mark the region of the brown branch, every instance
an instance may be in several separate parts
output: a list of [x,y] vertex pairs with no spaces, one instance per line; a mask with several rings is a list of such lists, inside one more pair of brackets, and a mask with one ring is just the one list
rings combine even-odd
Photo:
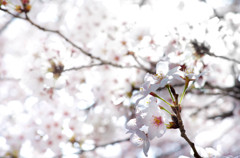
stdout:
[[100,63],[98,64],[86,65],[77,67],[67,68],[69,69],[64,69],[63,72],[71,71],[75,70],[74,71],[80,70],[85,68],[89,68],[97,66],[101,66],[104,64]]
[[23,20],[27,20],[23,17],[21,17],[19,13],[17,14],[12,13],[6,9],[4,9],[0,7],[0,10],[9,14],[10,15]]
[[210,84],[212,83],[206,82],[204,88],[216,89],[227,92],[233,92],[240,93],[240,88],[236,86],[228,87],[222,87],[214,85]]
[[0,82],[2,81],[6,81],[17,82],[21,80],[16,78],[12,78],[2,77],[0,75]]
[[205,52],[207,55],[212,56],[218,58],[219,58],[230,61],[234,62],[238,64],[240,64],[240,61],[239,61],[235,59],[229,58],[225,56],[220,56],[216,55],[213,53],[209,52]]
[[14,21],[15,17],[12,17],[11,19],[6,22],[0,30],[0,34],[2,34],[13,21]]
[[[87,151],[92,151],[98,149],[96,148],[104,147],[108,145],[113,145],[118,143],[127,142],[125,141],[130,141],[130,138],[126,138],[126,139],[114,141],[109,143],[106,143],[101,145],[97,145],[92,149]],[[81,151],[80,153],[87,152],[86,149],[85,151]]]
[[[201,158],[201,157],[198,153],[195,147],[195,144],[190,140],[186,134],[186,133],[183,123],[182,118],[180,112],[181,114],[181,109],[182,109],[180,104],[178,102],[178,95],[173,87],[169,87],[171,88],[171,92],[173,95],[175,99],[174,104],[175,105],[171,107],[173,111],[176,114],[172,114],[172,121],[174,122],[170,122],[170,124],[168,128],[172,128],[175,129],[179,128],[181,135],[181,137],[185,139],[192,149],[194,153],[194,157],[197,158]],[[185,87],[188,87],[189,83],[190,80],[186,80],[185,85]],[[185,91],[187,89],[184,89],[184,93]]]
[[[31,20],[26,12],[23,13],[25,13],[25,17],[21,17],[19,14],[15,15],[16,14],[12,13],[6,9],[0,8],[0,10],[9,14],[17,18],[24,20],[28,22],[37,28],[43,31],[57,34],[58,35],[71,45],[82,52],[85,55],[93,59],[100,61],[102,65],[110,65],[114,67],[123,68],[133,68],[140,69],[146,71],[148,71],[147,70],[140,67],[134,65],[132,66],[125,66],[114,63],[104,60],[99,57],[97,57],[91,54],[85,50],[81,47],[76,44],[64,35],[58,30],[49,29],[41,26],[37,24]],[[73,69],[74,71],[74,68]]]
[[[94,59],[102,61],[103,60],[98,57],[96,57],[86,51],[82,48],[77,45],[68,38],[62,34],[59,30],[48,29],[41,26],[33,22],[29,17],[27,13],[25,13],[25,17],[27,17],[23,19],[27,21],[31,24],[39,29],[43,31],[54,33],[58,35],[74,47],[81,51],[83,54],[91,58],[92,59]],[[106,62],[105,60],[104,62]]]
[[144,6],[147,0],[141,0],[139,4],[140,8],[141,6],[142,8],[143,4]]
[[240,87],[237,86],[239,85],[237,85],[230,87],[222,87],[213,85],[207,82],[206,82],[204,87],[200,88],[196,88],[195,90],[189,90],[190,93],[200,95],[212,95],[227,96],[240,100]]
[[216,115],[207,117],[207,119],[214,119],[221,118],[222,119],[233,116],[234,115],[233,110],[231,111],[225,112],[221,114]]
[[206,109],[210,108],[210,106],[214,105],[214,104],[220,97],[216,99],[215,99],[206,105],[205,105],[201,107],[197,107],[198,108],[195,107],[193,108],[197,108],[195,109],[197,110],[190,115],[191,117],[195,116],[200,112],[203,110],[208,110]]
[[[67,68],[69,69],[65,69],[61,72],[73,71],[77,71],[85,68],[89,68],[99,66],[109,65],[112,66],[114,65],[107,63],[96,63],[98,64],[85,65],[77,67]],[[137,68],[139,67],[132,65],[134,66],[125,66],[119,65],[115,68]]]
[[159,156],[156,157],[158,158],[165,158],[171,156],[169,157],[173,157],[173,154],[175,154],[185,148],[187,146],[184,142],[184,144],[180,144],[179,147],[180,148],[175,148],[170,151],[168,151],[164,153]]
[[240,94],[230,94],[223,91],[224,92],[210,92],[196,91],[198,92],[194,91],[196,92],[192,91],[189,91],[190,93],[200,95],[215,96],[219,95],[220,96],[228,96],[234,98],[238,100],[240,100]]
[[215,53],[210,52],[210,47],[206,45],[204,44],[206,43],[199,43],[196,39],[194,40],[193,40],[190,42],[195,50],[197,55],[202,56],[206,54],[210,56],[217,57],[215,58],[220,58],[226,60],[234,62],[238,64],[240,64],[240,61],[239,61],[235,59],[229,58],[225,56],[220,56],[213,54]]
[[201,157],[198,153],[193,142],[191,142],[191,141],[186,134],[184,126],[182,120],[180,113],[180,110],[177,110],[177,114],[179,129],[181,133],[181,137],[183,137],[185,139],[192,149],[194,153],[194,157],[197,158],[201,158]]
[[128,51],[127,55],[131,55],[136,62],[141,68],[147,72],[154,74],[156,72],[150,69],[147,69],[146,67],[141,64],[134,52],[130,51]]
[[232,110],[230,111],[224,112],[220,114],[215,115],[207,117],[207,119],[217,119],[218,118],[223,119],[228,117],[232,117],[234,115],[234,111],[236,108],[236,104],[234,104],[234,106]]
[[[97,148],[104,147],[108,145],[113,145],[119,143],[130,141],[130,138],[126,138],[126,139],[119,140],[107,143],[100,145],[96,145],[93,149],[89,150],[81,150],[78,152],[72,154],[78,155],[82,154],[86,152],[90,152],[96,150]],[[68,156],[63,154],[62,154],[60,155],[55,156],[52,158],[60,158],[64,156]]]

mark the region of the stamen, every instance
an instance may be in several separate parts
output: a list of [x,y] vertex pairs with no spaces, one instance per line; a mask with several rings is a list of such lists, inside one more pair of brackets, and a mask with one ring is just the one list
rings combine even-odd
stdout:
[[158,117],[153,115],[152,117],[154,117],[153,122],[154,125],[159,126],[164,123],[163,122],[163,121],[161,116]]

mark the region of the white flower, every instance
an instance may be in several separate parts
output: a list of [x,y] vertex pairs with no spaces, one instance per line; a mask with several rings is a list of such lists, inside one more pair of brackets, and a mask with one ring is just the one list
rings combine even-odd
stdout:
[[163,112],[158,106],[159,105],[159,101],[158,99],[154,97],[150,97],[150,98],[145,109],[142,109],[136,113],[136,118],[134,119],[129,120],[126,126],[127,130],[129,131],[126,133],[131,133],[131,141],[136,145],[143,145],[143,149],[144,153],[146,156],[150,146],[150,144],[149,140],[151,140],[155,138],[156,137],[160,137],[165,133],[166,129],[166,127],[164,123],[166,119],[164,118],[166,117]]
[[136,104],[137,106],[140,101],[141,100],[145,98],[149,93],[154,92],[156,93],[156,91],[159,87],[159,84],[150,84],[150,82],[148,81],[144,83],[140,89],[140,92],[135,95],[139,95],[140,93],[141,97],[138,99],[137,99]]
[[204,72],[202,73],[198,73],[194,71],[196,70],[192,67],[188,67],[184,64],[185,65],[181,65],[181,67],[178,72],[177,71],[174,75],[175,78],[179,80],[184,81],[188,78],[190,80],[196,81],[197,80],[204,74]]
[[148,154],[147,154],[150,147],[150,143],[147,133],[146,135],[143,131],[137,130],[135,134],[131,137],[131,141],[134,143],[138,143],[137,142],[142,144],[143,146],[143,151],[146,157]]
[[170,83],[173,78],[173,76],[180,68],[181,67],[176,67],[172,69],[169,69],[169,63],[165,61],[161,61],[157,63],[156,68],[156,73],[157,74],[153,75],[148,74],[146,75],[144,80],[149,81],[153,84],[158,83],[158,88],[163,87]]
[[126,126],[126,127],[129,131],[126,133],[133,133],[137,130],[142,127],[143,123],[142,125],[137,125],[137,121],[136,118],[134,119],[129,120]]
[[135,95],[141,94],[142,95],[136,102],[136,104],[137,106],[140,101],[140,100],[144,99],[148,94],[152,92],[156,93],[156,90],[159,88],[165,87],[168,84],[174,79],[175,73],[177,73],[179,71],[180,67],[176,67],[170,70],[169,69],[169,63],[167,62],[163,62],[161,61],[157,63],[156,70],[156,74],[154,75],[148,73],[146,74],[144,79],[144,83],[140,89],[140,92]]
[[142,145],[143,147],[143,151],[146,157],[147,156],[149,155],[147,154],[150,147],[150,143],[147,133],[146,135],[143,131],[139,130],[137,130],[131,135],[130,139],[132,143],[138,146]]
[[129,131],[126,133],[131,133],[131,135],[130,139],[132,143],[138,146],[143,145],[143,151],[146,157],[147,155],[147,153],[150,147],[150,142],[147,134],[139,129],[140,128],[144,125],[140,122],[140,125],[137,120],[138,119],[132,119],[130,120],[129,120],[126,126],[126,127]]
[[152,97],[151,99],[150,97],[149,105],[147,111],[147,115],[143,118],[144,126],[145,124],[148,128],[148,136],[150,140],[151,140],[156,137],[160,137],[165,133],[166,129],[166,127],[164,123],[165,121],[165,115],[162,110],[158,107],[157,100],[156,98]]

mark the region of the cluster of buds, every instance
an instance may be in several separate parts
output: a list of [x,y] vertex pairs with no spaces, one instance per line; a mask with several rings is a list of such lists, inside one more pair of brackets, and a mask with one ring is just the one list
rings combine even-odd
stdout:
[[24,12],[27,13],[31,10],[31,5],[29,3],[31,2],[28,0],[21,0],[22,6],[21,5],[17,5],[15,6],[15,10],[20,13]]
[[53,60],[49,60],[49,62],[51,66],[52,67],[48,68],[48,72],[51,72],[52,73],[54,78],[57,79],[61,76],[61,72],[62,73],[64,69],[64,65],[60,62],[59,61],[57,65]]
[[[136,100],[136,118],[130,119],[126,126],[128,133],[131,133],[131,141],[135,144],[139,145],[143,145],[143,151],[146,157],[150,146],[150,141],[156,137],[161,137],[165,133],[166,129],[179,129],[185,132],[181,118],[181,104],[182,100],[191,81],[195,81],[203,74],[194,74],[193,71],[189,71],[186,65],[181,65],[170,69],[170,64],[161,61],[157,63],[156,70],[156,74],[146,74],[144,81],[145,82],[140,89],[140,92],[136,94],[141,96]],[[167,88],[172,100],[172,103],[170,103],[163,98],[158,95],[158,90],[163,88]],[[180,98],[173,87],[174,83],[179,82],[185,82],[185,86]],[[145,101],[142,106],[139,102],[144,99]],[[167,104],[167,106],[163,107]]]
[[191,41],[191,43],[195,51],[194,55],[197,57],[201,58],[202,57],[206,54],[208,54],[210,51],[210,47],[208,46],[204,43],[200,43],[196,40],[192,40],[194,41]]

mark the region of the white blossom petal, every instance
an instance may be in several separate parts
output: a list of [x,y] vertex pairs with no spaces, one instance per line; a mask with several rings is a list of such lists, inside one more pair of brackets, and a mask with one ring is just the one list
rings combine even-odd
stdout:
[[161,74],[166,75],[168,73],[169,69],[169,63],[165,61],[161,61],[157,63],[156,68],[156,74]]
[[143,146],[143,151],[146,157],[148,156],[148,152],[150,147],[150,141],[148,139],[144,141]]

